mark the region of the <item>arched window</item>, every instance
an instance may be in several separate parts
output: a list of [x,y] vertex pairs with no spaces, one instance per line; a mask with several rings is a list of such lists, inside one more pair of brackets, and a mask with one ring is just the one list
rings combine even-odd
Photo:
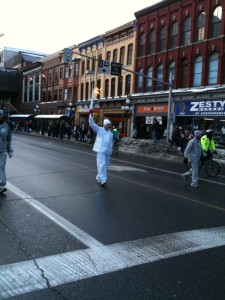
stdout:
[[123,66],[124,65],[125,51],[125,47],[121,47],[120,50],[120,62]]
[[190,43],[191,29],[191,19],[189,16],[185,18],[183,24],[183,45],[186,45]]
[[147,75],[149,78],[147,78],[146,85],[146,92],[151,92],[152,90],[152,79],[149,79],[152,78],[153,76],[153,68],[150,66],[147,71]]
[[113,51],[113,62],[117,62],[118,55],[118,51],[119,50],[115,49]]
[[138,93],[142,92],[143,80],[143,75],[142,77],[143,73],[143,69],[142,68],[140,69],[139,70],[138,80],[137,85],[137,92],[140,92]]
[[156,91],[158,91],[162,90],[163,86],[163,82],[162,84],[163,78],[163,66],[164,65],[160,64],[157,69],[157,76],[156,87]]
[[214,10],[212,17],[211,24],[211,37],[216,37],[220,35],[221,34],[221,30],[222,14],[222,8],[223,7],[219,6]]
[[115,95],[115,78],[112,78],[111,81],[111,97],[114,97]]
[[133,44],[129,44],[128,46],[127,61],[127,65],[131,65],[132,64],[133,54]]
[[106,79],[105,82],[105,97],[106,99],[109,95],[109,79]]
[[120,76],[118,79],[118,90],[117,93],[118,91],[117,95],[119,96],[122,96],[123,80],[123,76]]
[[218,80],[218,66],[219,64],[218,53],[214,53],[210,56],[209,61],[209,67],[208,80],[208,84],[217,84]]
[[193,84],[194,88],[196,86],[201,86],[202,76],[202,64],[203,60],[201,55],[197,56],[194,62],[194,69],[193,80]]
[[131,88],[131,75],[127,75],[126,77],[125,90],[125,95],[126,95],[130,94]]
[[[170,80],[170,75],[171,73],[172,84],[172,88],[174,87],[174,83],[175,71],[175,62],[173,61],[171,61],[168,66],[168,84]],[[169,86],[166,87],[169,88]]]
[[177,22],[173,22],[172,27],[171,25],[170,36],[170,48],[175,48],[177,45],[178,29],[178,24]]
[[196,20],[196,28],[195,32],[196,36],[195,37],[195,41],[199,41],[204,40],[205,36],[205,24],[206,16],[205,12],[202,11],[198,16]]
[[186,58],[182,60],[181,64],[180,75],[181,75],[180,77],[181,83],[180,81],[181,88],[185,88],[188,87],[188,61]]
[[140,43],[139,52],[139,56],[143,56],[145,53],[145,33],[142,33],[140,36]]
[[165,50],[166,42],[166,26],[162,25],[164,26],[161,26],[159,33],[159,51],[161,51]]
[[148,54],[153,54],[154,52],[155,38],[155,33],[153,29],[150,31],[149,37],[149,41]]

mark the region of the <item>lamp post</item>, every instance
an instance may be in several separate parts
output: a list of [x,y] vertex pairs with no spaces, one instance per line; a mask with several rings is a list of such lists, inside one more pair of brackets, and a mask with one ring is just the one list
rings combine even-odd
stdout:
[[34,115],[38,115],[41,111],[39,107],[39,105],[36,105],[34,109],[33,110]]
[[126,105],[121,107],[122,112],[123,110],[123,115],[126,119],[124,131],[125,137],[127,134],[128,124],[128,120],[131,115],[132,115],[133,107],[131,104],[131,100],[128,98],[127,98],[125,103]]

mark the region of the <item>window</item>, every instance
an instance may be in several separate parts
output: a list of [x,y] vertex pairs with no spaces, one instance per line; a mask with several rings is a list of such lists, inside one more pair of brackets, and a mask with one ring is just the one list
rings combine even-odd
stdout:
[[153,68],[150,66],[147,71],[147,75],[149,78],[147,78],[146,87],[146,92],[151,92],[152,90],[152,79],[149,79],[152,78],[153,76]]
[[194,69],[193,80],[193,84],[194,88],[196,86],[201,86],[202,74],[202,56],[198,55],[200,56],[197,56],[194,62]]
[[163,86],[163,82],[162,84],[163,78],[163,66],[164,65],[160,64],[157,69],[157,76],[156,87],[156,91],[158,91],[162,90]]
[[81,86],[81,92],[80,99],[83,100],[84,100],[84,83],[82,83]]
[[86,86],[85,84],[86,90],[85,88],[86,100],[90,99],[89,98],[89,82],[86,82]]
[[68,98],[68,89],[64,89],[64,100],[65,102]]
[[52,100],[52,91],[50,87],[48,90],[48,100],[46,101],[51,102]]
[[58,82],[58,67],[55,67],[54,72],[54,82]]
[[181,74],[180,80],[181,78],[181,88],[189,87],[188,86],[188,61],[185,57],[185,60],[184,58],[181,64],[181,72],[180,76]]
[[208,84],[217,84],[218,78],[218,53],[215,53],[211,55],[209,61],[209,69],[208,80]]
[[163,26],[161,26],[159,33],[159,51],[161,51],[165,50],[166,40],[166,28],[163,24]]
[[123,81],[123,76],[120,76],[118,79],[118,94],[116,95],[121,96],[122,96]]
[[114,97],[115,95],[115,78],[112,78],[111,81],[111,97]]
[[125,90],[125,95],[126,95],[130,94],[131,88],[131,75],[127,75],[126,77]]
[[115,49],[113,51],[113,62],[117,62],[118,56],[118,51],[119,50]]
[[60,74],[59,72],[60,79],[63,79],[63,67],[60,67]]
[[84,75],[85,69],[85,61],[83,60],[82,62],[81,75]]
[[53,100],[56,101],[58,100],[58,90],[56,89],[54,89]]
[[105,97],[106,99],[109,95],[109,79],[106,79],[105,82]]
[[143,75],[142,77],[143,73],[143,69],[141,68],[139,71],[138,79],[137,86],[137,92],[140,92],[138,93],[142,92],[143,80]]
[[223,7],[219,6],[214,10],[212,17],[212,19],[211,24],[212,22],[211,31],[211,37],[216,37],[220,35],[221,34],[221,30],[222,14],[222,8]]
[[71,100],[72,102],[72,87],[69,87],[68,90],[68,100]]
[[148,54],[153,54],[154,52],[155,37],[155,33],[153,29],[150,31],[149,38],[149,43]]
[[96,66],[96,56],[93,56],[92,63],[92,71],[95,72]]
[[188,17],[186,17],[183,23],[183,45],[186,45],[190,43],[191,29],[191,19],[188,15]]
[[87,65],[86,70],[90,71],[90,59],[87,59],[86,63]]
[[205,12],[201,12],[198,16],[196,22],[196,28],[195,32],[196,36],[195,35],[195,40],[198,41],[204,40],[205,34],[205,22],[206,16]]
[[51,68],[48,73],[48,83],[51,84],[52,83],[53,75],[53,71]]
[[120,52],[120,62],[123,66],[124,65],[125,51],[125,47],[121,47]]
[[[169,63],[168,70],[168,84],[170,81],[170,73],[172,77],[172,89],[174,86],[174,82],[175,68],[175,63],[176,62],[172,61]],[[169,87],[168,85],[167,87]]]
[[77,63],[75,63],[74,70],[74,76],[79,76],[79,64]]
[[63,95],[62,97],[63,93],[62,89],[59,89],[59,101],[60,101],[64,100],[62,99],[63,97]]
[[170,42],[170,48],[175,48],[177,45],[178,29],[178,23],[176,22],[174,22],[171,27]]
[[133,54],[133,44],[129,44],[128,47],[127,63],[127,65],[131,65],[132,64]]
[[143,56],[145,53],[145,33],[142,33],[140,36],[140,43],[139,52],[139,56]]
[[106,59],[107,57],[107,61],[111,61],[111,51],[108,51],[107,54]]
[[73,65],[71,64],[69,64],[69,77],[72,77],[74,75],[72,73],[73,69]]

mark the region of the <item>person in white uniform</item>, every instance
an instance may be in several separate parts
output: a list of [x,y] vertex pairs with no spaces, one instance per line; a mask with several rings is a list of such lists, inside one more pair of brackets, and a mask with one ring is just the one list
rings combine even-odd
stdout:
[[199,186],[198,184],[199,180],[199,168],[201,157],[202,152],[201,139],[201,135],[202,137],[201,131],[197,130],[195,131],[194,132],[194,138],[189,141],[186,148],[184,152],[184,159],[189,162],[191,163],[191,169],[188,171],[182,174],[183,179],[185,180],[185,177],[188,175],[192,175],[192,181],[191,186],[195,188],[198,188]]
[[111,120],[105,119],[103,122],[103,127],[99,126],[95,123],[93,118],[91,114],[89,116],[89,124],[92,129],[96,132],[96,137],[93,149],[97,154],[97,171],[96,182],[103,186],[106,184],[107,180],[107,170],[109,165],[113,147],[114,141],[116,139],[112,130],[112,125],[110,121]]
[[6,167],[7,153],[10,159],[13,155],[12,141],[11,134],[11,130],[8,124],[4,120],[4,111],[0,109],[0,193],[2,193],[6,191],[7,190],[5,186],[6,186],[6,174],[5,169]]

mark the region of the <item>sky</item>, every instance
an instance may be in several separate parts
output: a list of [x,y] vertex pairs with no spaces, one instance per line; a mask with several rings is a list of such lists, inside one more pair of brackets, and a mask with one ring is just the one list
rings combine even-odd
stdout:
[[24,50],[30,50],[43,53],[50,54],[54,53],[72,45],[76,45],[122,25],[135,19],[134,13],[161,1],[159,0],[115,0],[111,1],[105,0],[67,0],[63,1],[43,0],[34,1],[26,0],[3,0],[1,4],[0,29],[0,48],[7,47],[18,48]]

